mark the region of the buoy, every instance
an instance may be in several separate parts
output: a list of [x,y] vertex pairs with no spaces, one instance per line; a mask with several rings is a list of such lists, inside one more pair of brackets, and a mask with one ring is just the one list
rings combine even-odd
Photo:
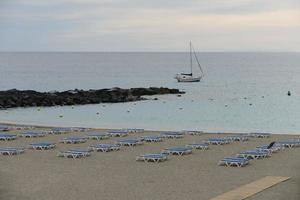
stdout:
[[252,106],[252,103],[248,104],[251,106]]
[[39,108],[36,110],[40,111],[42,109]]
[[74,109],[74,106],[70,107],[73,109]]
[[181,97],[181,95],[177,95],[177,97]]
[[227,103],[225,106],[226,107],[228,107]]
[[179,108],[181,110],[184,108]]
[[261,97],[264,98],[264,96]]
[[131,111],[127,110],[127,114],[128,113]]
[[95,114],[99,115],[101,113],[98,112]]
[[289,90],[287,94],[289,96],[291,96],[291,92]]
[[58,116],[61,118],[63,118],[63,115]]

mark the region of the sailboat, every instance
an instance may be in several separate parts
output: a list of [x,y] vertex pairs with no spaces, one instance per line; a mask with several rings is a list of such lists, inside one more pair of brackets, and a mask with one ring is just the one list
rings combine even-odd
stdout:
[[[203,76],[203,71],[196,54],[191,42],[190,43],[190,68],[191,72],[189,73],[182,73],[176,74],[175,79],[177,79],[178,82],[200,82]],[[193,56],[194,56],[201,73],[200,75],[195,75],[193,72]]]

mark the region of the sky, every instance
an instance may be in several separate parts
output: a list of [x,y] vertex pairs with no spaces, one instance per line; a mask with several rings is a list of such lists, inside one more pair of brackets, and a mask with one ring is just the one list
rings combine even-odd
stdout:
[[300,0],[15,0],[14,0],[0,0],[0,51],[8,52],[21,51],[115,51],[188,51],[188,41],[192,41],[198,51],[295,51],[300,52]]

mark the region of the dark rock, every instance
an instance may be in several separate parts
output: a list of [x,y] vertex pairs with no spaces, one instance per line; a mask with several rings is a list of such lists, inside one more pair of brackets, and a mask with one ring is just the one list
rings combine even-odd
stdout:
[[31,90],[19,90],[15,89],[4,91],[0,91],[0,109],[12,108],[17,107],[25,107],[36,106],[40,107],[45,106],[53,106],[76,105],[92,104],[105,103],[114,103],[136,101],[145,100],[147,99],[141,96],[150,95],[175,94],[183,94],[185,93],[176,89],[151,87],[149,88],[133,88],[129,89],[115,88],[110,89],[90,90],[85,91],[77,89],[60,92],[56,91],[44,92],[39,92]]

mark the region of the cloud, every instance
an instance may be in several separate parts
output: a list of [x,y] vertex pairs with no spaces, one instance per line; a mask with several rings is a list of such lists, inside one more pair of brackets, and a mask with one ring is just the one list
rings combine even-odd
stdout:
[[[203,50],[244,50],[257,48],[269,50],[275,46],[275,41],[283,37],[280,41],[288,43],[280,45],[285,50],[290,48],[294,50],[295,46],[290,43],[300,40],[295,35],[300,32],[299,24],[300,18],[299,0],[288,0],[284,1],[276,0],[196,0],[183,1],[179,0],[154,0],[150,1],[136,0],[28,0],[2,0],[0,4],[0,26],[5,27],[0,30],[1,50],[12,49],[30,49],[37,39],[45,45],[37,50],[107,50],[111,51],[126,50],[166,50],[170,51],[183,49],[184,41],[192,39],[202,44]],[[245,45],[240,47],[232,41],[239,41]],[[268,41],[269,46],[261,42],[261,37]],[[15,40],[20,40],[22,46],[17,46]],[[44,37],[37,38],[41,32]],[[21,40],[26,40],[28,44],[27,48],[26,43]],[[17,35],[15,32],[23,33]],[[37,43],[34,48],[38,47]]]

